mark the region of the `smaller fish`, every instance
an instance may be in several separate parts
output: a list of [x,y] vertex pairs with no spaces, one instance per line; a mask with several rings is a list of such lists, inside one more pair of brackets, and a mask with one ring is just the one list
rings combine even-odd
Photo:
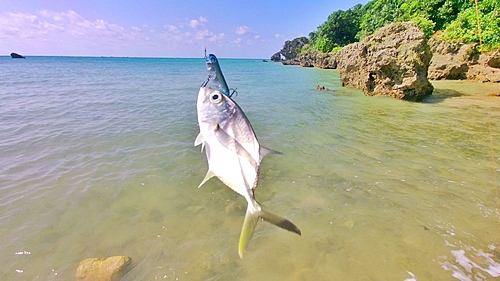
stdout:
[[226,96],[230,96],[230,90],[225,79],[219,64],[217,57],[213,54],[206,55],[206,48],[205,51],[205,58],[207,67],[209,71],[209,75],[208,80],[217,83],[220,89]]

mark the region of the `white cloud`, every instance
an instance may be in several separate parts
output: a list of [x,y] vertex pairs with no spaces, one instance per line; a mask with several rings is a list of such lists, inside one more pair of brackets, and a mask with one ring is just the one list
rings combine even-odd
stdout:
[[178,27],[168,24],[170,25],[164,25],[164,28],[168,30],[169,32],[174,33],[179,33],[179,31]]
[[193,29],[197,29],[200,25],[200,22],[197,20],[192,20],[189,22],[189,26],[193,28]]
[[46,42],[47,46],[53,45],[60,49],[65,48],[71,49],[70,45],[78,46],[82,49],[86,49],[86,46],[110,45],[114,45],[118,42],[133,41],[145,41],[147,36],[143,36],[139,27],[133,26],[128,29],[101,19],[96,19],[92,21],[88,20],[71,10],[64,12],[58,12],[47,10],[40,10],[36,14],[22,13],[6,13],[0,14],[0,41],[17,41],[16,44],[27,45],[33,45],[35,49],[40,42]]
[[0,16],[0,38],[33,38],[40,35],[49,34],[56,32],[64,31],[64,27],[45,21],[40,20],[36,15],[21,13],[5,13]]
[[41,10],[43,11],[39,11],[39,14],[44,17],[53,19],[55,21],[63,21],[64,19],[60,14],[55,12],[46,10]]
[[201,30],[196,33],[195,38],[196,40],[200,41],[204,41],[206,40],[210,42],[218,42],[222,41],[225,37],[225,33],[221,33],[217,35],[210,31],[205,29],[206,30]]
[[189,26],[194,29],[197,29],[205,24],[202,24],[208,22],[207,18],[200,16],[198,20],[196,19],[190,20],[189,22]]
[[186,19],[182,22],[157,26],[151,26],[145,23],[140,23],[134,26],[121,26],[102,19],[86,18],[73,10],[63,11],[40,10],[34,13],[0,13],[0,46],[4,49],[19,50],[25,53],[48,55],[130,55],[154,55],[181,56],[190,52],[199,52],[200,46],[212,47],[216,46],[221,49],[227,49],[226,54],[238,54],[245,46],[262,40],[261,36],[255,34],[248,26],[242,25],[233,30],[217,29],[209,24],[209,20],[202,16],[192,20]]
[[239,35],[242,35],[252,33],[251,29],[247,26],[245,25],[243,26],[238,26],[236,29],[235,33]]

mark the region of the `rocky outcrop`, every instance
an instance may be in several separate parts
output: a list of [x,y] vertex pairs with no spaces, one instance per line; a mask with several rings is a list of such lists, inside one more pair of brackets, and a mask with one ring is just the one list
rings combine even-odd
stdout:
[[445,79],[449,80],[466,79],[470,64],[477,62],[479,55],[475,45],[466,44],[457,42],[450,42],[440,38],[434,37],[429,39],[428,43],[433,56],[428,72],[428,79],[435,80],[440,80]]
[[500,82],[500,49],[491,54],[482,54],[479,52],[476,44],[467,44],[447,41],[439,38],[430,38],[429,43],[433,56],[428,73],[428,78],[432,80],[442,80],[440,79],[454,80],[463,79],[476,80],[484,82]]
[[316,67],[324,69],[337,69],[337,60],[336,53],[332,52],[326,53],[322,53],[317,50],[312,51],[307,51],[299,53],[295,58],[281,61],[283,65],[299,65],[303,67]]
[[471,65],[468,70],[467,75],[467,79],[471,80],[475,80],[483,82],[492,82],[499,83],[500,81],[500,69],[491,67],[485,65],[479,64],[475,64],[477,65]]
[[485,63],[490,67],[495,68],[499,68],[500,70],[500,50],[498,50],[493,53],[487,58],[486,59]]
[[467,79],[473,80],[477,80],[483,82],[493,82],[500,83],[500,50],[498,50],[491,54],[480,54],[479,58],[475,64],[470,65],[467,74]]
[[322,53],[316,50],[315,51],[309,52],[300,53],[296,59],[299,63],[299,65],[303,66],[307,66],[316,67],[324,69],[337,69],[337,62],[336,53],[331,52],[329,53]]
[[16,53],[12,53],[10,54],[11,58],[25,58],[25,57],[19,54]]
[[345,46],[337,54],[337,65],[342,85],[362,89],[365,95],[376,96],[388,96],[411,101],[420,101],[426,96],[432,94],[433,88],[427,78],[427,71],[432,56],[424,33],[414,24],[410,22],[390,24],[380,29],[375,33],[362,41]]
[[128,268],[132,261],[130,257],[122,256],[112,256],[114,257],[102,258],[91,258],[83,260],[79,265],[76,272],[75,276],[76,280],[81,281],[116,281],[120,279],[126,272]]
[[271,57],[271,60],[276,62],[278,61],[295,59],[300,51],[304,45],[308,43],[310,41],[305,37],[300,37],[292,40],[293,41],[287,40],[285,43],[282,49]]

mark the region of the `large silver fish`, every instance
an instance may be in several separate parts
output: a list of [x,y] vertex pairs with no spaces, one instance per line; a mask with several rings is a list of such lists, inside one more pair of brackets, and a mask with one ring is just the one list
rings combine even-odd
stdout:
[[195,141],[195,146],[202,144],[202,150],[205,146],[209,169],[205,177],[198,187],[200,187],[207,181],[214,176],[218,177],[221,181],[246,199],[248,203],[246,214],[239,240],[238,252],[241,258],[259,219],[263,219],[275,225],[300,235],[300,230],[291,222],[263,208],[254,198],[254,192],[257,187],[260,163],[265,155],[278,152],[260,146],[250,122],[238,105],[221,91],[202,86],[199,91],[197,103],[197,110],[200,133]]

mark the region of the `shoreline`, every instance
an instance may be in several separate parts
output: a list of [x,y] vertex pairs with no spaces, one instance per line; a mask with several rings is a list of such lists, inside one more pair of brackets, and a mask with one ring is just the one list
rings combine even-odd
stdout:
[[461,107],[476,107],[500,109],[500,90],[497,83],[489,82],[483,82],[471,80],[429,80],[434,87],[434,90],[432,94],[424,99],[422,103],[443,103],[454,106]]
[[[473,80],[428,80],[435,88],[433,95],[435,95],[437,89],[438,91],[447,90],[451,90],[455,91],[459,93],[463,96],[484,96],[495,97],[500,95],[500,88],[498,83],[492,82],[484,82]],[[449,85],[453,83],[454,85]],[[438,95],[442,93],[437,93]]]

